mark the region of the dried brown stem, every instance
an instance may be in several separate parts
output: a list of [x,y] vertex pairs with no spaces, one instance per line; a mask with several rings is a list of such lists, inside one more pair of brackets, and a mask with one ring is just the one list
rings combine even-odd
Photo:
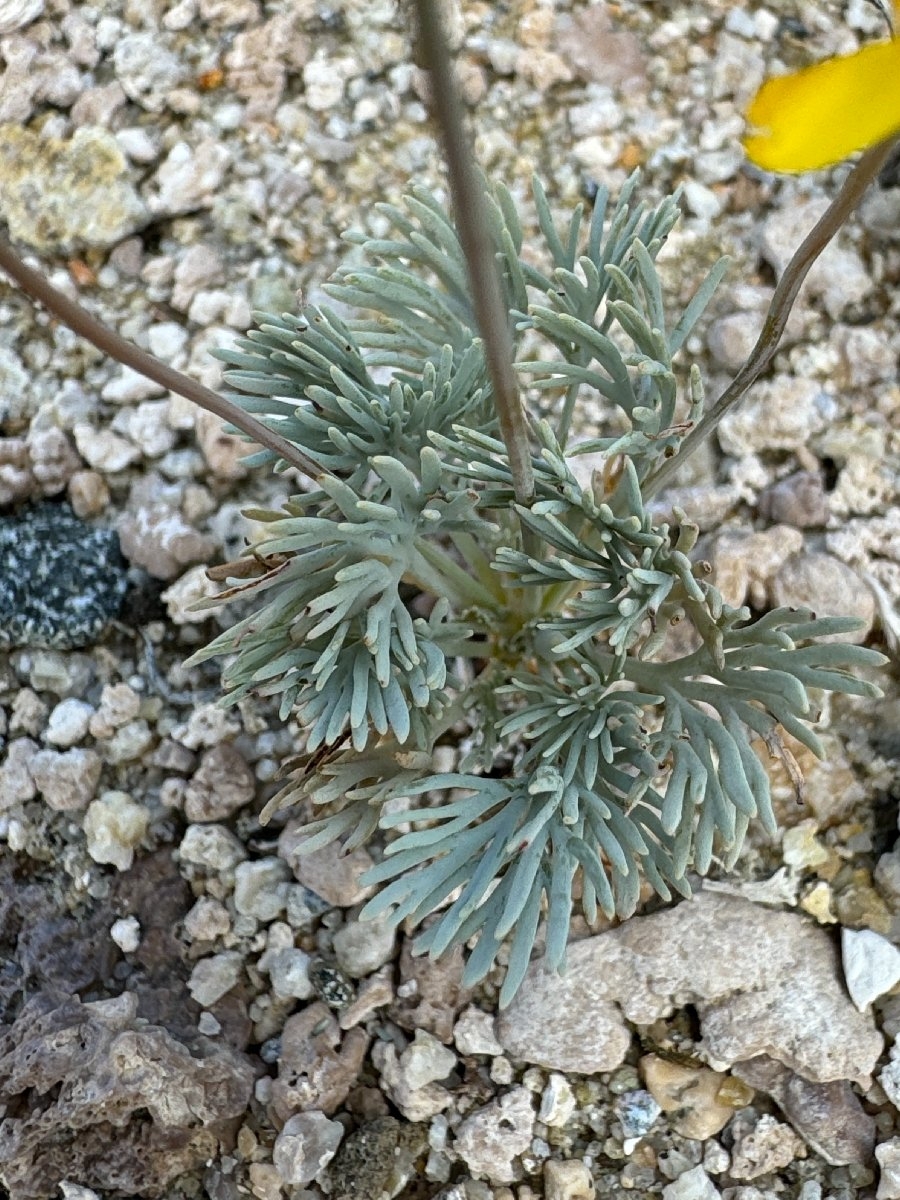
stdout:
[[39,272],[27,266],[4,237],[0,237],[0,266],[18,285],[21,289],[77,334],[89,341],[103,353],[225,420],[305,474],[316,479],[328,473],[309,456],[235,404],[140,349],[104,325],[57,289]]
[[421,57],[429,76],[433,111],[445,154],[456,225],[467,266],[477,324],[482,337],[502,437],[507,450],[516,498],[520,504],[529,504],[535,494],[527,425],[513,365],[513,348],[485,211],[485,199],[474,167],[472,151],[464,128],[459,98],[453,76],[449,48],[438,12],[438,0],[415,0]]
[[676,456],[666,462],[644,482],[642,489],[645,500],[656,494],[671,482],[672,477],[689,455],[716,429],[722,418],[738,404],[771,363],[777,351],[793,305],[811,267],[860,202],[896,144],[898,139],[890,139],[866,151],[848,175],[836,197],[791,258],[773,294],[760,335],[745,363],[716,404],[684,439]]

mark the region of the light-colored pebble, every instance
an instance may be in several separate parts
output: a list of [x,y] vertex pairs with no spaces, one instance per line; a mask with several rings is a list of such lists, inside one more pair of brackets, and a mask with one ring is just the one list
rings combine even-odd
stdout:
[[456,1055],[429,1033],[417,1029],[413,1042],[400,1054],[400,1062],[406,1083],[414,1090],[419,1090],[429,1083],[442,1080],[453,1071],[457,1063]]
[[352,978],[361,978],[374,972],[392,957],[396,942],[396,929],[385,918],[367,921],[350,920],[336,932],[333,942],[335,956],[341,969]]
[[128,97],[150,112],[160,112],[165,105],[167,94],[186,77],[187,67],[169,47],[167,35],[147,31],[127,34],[116,40],[113,58],[113,63],[117,79]]
[[267,966],[263,968],[263,958],[259,968],[268,970],[274,994],[278,999],[309,999],[314,993],[314,987],[310,977],[311,957],[301,949],[292,946],[263,955]]
[[453,1103],[452,1093],[433,1079],[421,1083],[423,1076],[430,1073],[428,1063],[434,1068],[435,1062],[428,1049],[423,1048],[409,1056],[410,1046],[399,1056],[394,1045],[384,1042],[376,1042],[372,1050],[372,1060],[380,1076],[381,1089],[409,1122],[426,1122]]
[[[170,620],[177,625],[205,622],[222,611],[222,606],[207,605],[205,602],[217,595],[219,588],[207,577],[205,565],[198,565],[189,569],[174,582],[162,595]],[[202,602],[204,607],[198,607]]]
[[0,0],[0,34],[8,34],[29,24],[44,12],[45,0]]
[[124,953],[133,953],[140,944],[141,927],[136,917],[130,916],[117,919],[110,928],[110,937]]
[[577,1107],[577,1101],[570,1084],[564,1075],[552,1071],[542,1092],[539,1114],[539,1121],[552,1128],[565,1126]]
[[62,1195],[62,1200],[101,1200],[96,1192],[89,1188],[69,1181],[63,1180],[58,1185]]
[[883,1142],[875,1148],[875,1155],[880,1168],[880,1177],[875,1200],[900,1200],[900,1138],[894,1137]]
[[128,439],[106,429],[100,429],[85,422],[75,426],[73,434],[80,456],[96,471],[106,474],[113,474],[123,470],[141,458],[141,449]]
[[13,701],[10,719],[10,733],[24,733],[35,737],[39,737],[45,727],[49,711],[48,707],[32,688],[26,687],[19,690]]
[[197,771],[189,782],[185,797],[185,814],[190,822],[215,822],[230,816],[253,799],[255,792],[255,781],[252,773],[240,753],[231,744],[223,743],[213,747],[204,753]]
[[454,1042],[461,1055],[484,1055],[495,1056],[502,1053],[502,1047],[497,1040],[494,1028],[494,1015],[472,1005],[462,1011],[456,1021],[453,1033]]
[[646,1086],[664,1112],[669,1113],[669,1123],[674,1131],[684,1137],[705,1141],[721,1130],[734,1115],[734,1108],[718,1100],[719,1092],[725,1080],[724,1076],[707,1068],[682,1065],[654,1054],[643,1057],[640,1063]]
[[83,828],[86,836],[88,853],[95,862],[114,865],[119,871],[127,871],[133,863],[135,850],[146,834],[149,824],[149,814],[143,806],[133,800],[127,793],[119,791],[107,791],[89,805],[83,820]]
[[675,1180],[663,1188],[662,1193],[663,1200],[720,1200],[720,1193],[707,1174],[703,1167],[698,1165],[684,1172]]
[[48,692],[61,698],[84,695],[93,677],[94,667],[89,657],[83,654],[67,653],[52,649],[39,649],[29,653],[30,659],[28,678],[32,688],[39,692]]
[[287,1121],[275,1141],[272,1152],[274,1164],[281,1182],[292,1186],[310,1184],[335,1155],[344,1134],[344,1127],[339,1122],[328,1119],[324,1113],[315,1110],[296,1114]]
[[105,481],[98,472],[91,470],[79,470],[72,475],[68,483],[68,498],[75,514],[83,519],[98,515],[104,511],[110,502],[110,493]]
[[192,824],[187,828],[179,846],[179,854],[182,861],[201,867],[213,873],[231,870],[247,857],[247,852],[240,840],[225,826],[217,824]]
[[277,857],[268,857],[261,859],[242,862],[235,869],[234,903],[236,911],[243,915],[251,916],[264,923],[272,921],[284,910],[286,901],[286,884],[290,876],[287,864]]
[[73,698],[69,698],[59,703],[50,713],[44,738],[49,744],[62,748],[67,748],[73,746],[84,738],[88,731],[90,719],[94,711],[92,706],[83,701]]
[[855,929],[843,928],[841,936],[842,961],[848,990],[854,1003],[861,1012],[865,1012],[873,1001],[893,988],[900,980],[900,950],[880,934],[870,929]]
[[139,760],[153,743],[155,736],[146,719],[140,718],[129,722],[116,729],[105,744],[103,750],[106,761],[112,764],[133,762]]
[[125,682],[112,685],[105,685],[101,693],[99,706],[92,716],[89,723],[89,731],[95,739],[102,740],[110,737],[115,730],[137,717],[140,707],[140,696]]
[[212,941],[227,934],[232,926],[227,908],[219,901],[209,896],[201,896],[184,917],[184,933],[189,941]]
[[30,738],[25,737],[16,739],[7,745],[5,758],[0,764],[0,813],[18,803],[23,803],[33,798],[36,793],[37,787],[29,766],[38,752],[37,744]]
[[231,159],[231,152],[221,142],[208,138],[193,147],[183,140],[176,143],[158,169],[155,179],[158,191],[150,200],[150,207],[156,216],[172,216],[198,209],[211,207]]
[[188,989],[195,1001],[203,1007],[211,1007],[237,984],[243,969],[243,955],[238,951],[224,951],[216,955],[201,959],[194,965],[188,984]]

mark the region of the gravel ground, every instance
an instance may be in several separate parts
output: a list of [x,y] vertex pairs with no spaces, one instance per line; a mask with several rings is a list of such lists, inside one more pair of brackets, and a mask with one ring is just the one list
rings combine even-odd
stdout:
[[[735,872],[688,905],[638,916],[618,930],[579,926],[565,981],[533,975],[511,1011],[495,1022],[497,979],[465,992],[458,957],[434,965],[411,957],[407,936],[358,922],[368,854],[296,856],[300,820],[257,821],[296,735],[263,700],[217,709],[215,667],[186,672],[179,664],[234,616],[189,606],[212,591],[203,566],[236,555],[258,532],[241,508],[278,505],[290,486],[241,466],[242,446],[210,416],[102,357],[3,283],[0,287],[0,1069],[0,1178],[13,1200],[137,1196],[312,1200],[316,1196],[579,1200],[598,1194],[686,1200],[840,1200],[900,1197],[900,996],[900,853],[896,843],[900,707],[896,674],[883,673],[884,701],[825,703],[825,763],[799,755],[808,784],[805,808],[773,767],[780,840],[753,834]],[[402,8],[392,0],[98,0],[0,0],[0,214],[56,284],[121,333],[214,388],[221,379],[209,349],[232,344],[256,309],[292,309],[298,290],[311,299],[344,254],[343,230],[382,231],[375,200],[398,200],[410,180],[444,186]],[[843,4],[545,0],[464,1],[449,11],[480,164],[509,186],[531,231],[530,176],[537,171],[560,215],[641,167],[651,201],[681,184],[685,216],[660,258],[673,307],[688,300],[704,271],[724,252],[734,264],[689,349],[715,398],[751,348],[776,276],[847,170],[778,180],[747,167],[739,144],[743,107],[768,70],[852,49],[882,28],[866,0]],[[810,275],[773,370],[681,476],[677,500],[704,529],[703,549],[729,602],[800,603],[859,616],[870,644],[891,645],[891,600],[900,595],[899,185],[888,175]],[[77,629],[54,615],[65,592],[83,597]],[[37,571],[34,543],[55,527],[47,574]],[[118,620],[97,633],[127,587]],[[121,556],[97,528],[118,532]]]

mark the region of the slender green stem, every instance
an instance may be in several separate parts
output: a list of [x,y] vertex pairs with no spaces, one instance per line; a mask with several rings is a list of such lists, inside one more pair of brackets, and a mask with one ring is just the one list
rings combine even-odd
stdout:
[[502,604],[504,600],[504,590],[498,573],[491,568],[490,558],[485,552],[474,535],[460,531],[450,533],[450,539],[459,551],[468,567],[484,587],[495,596],[495,601]]
[[288,463],[315,480],[330,473],[301,450],[235,404],[140,349],[107,327],[49,283],[45,277],[25,264],[5,239],[0,236],[0,266],[19,286],[23,291],[80,336],[91,342],[103,353],[159,384],[163,387],[182,396],[240,429],[253,440],[271,450]]
[[561,447],[565,450],[570,430],[576,402],[581,386],[580,382],[574,382],[567,389],[560,418],[556,432],[556,436]]
[[508,453],[516,498],[521,505],[529,505],[535,493],[527,425],[513,364],[513,351],[508,312],[503,298],[485,211],[485,202],[473,163],[473,157],[462,119],[461,107],[453,77],[449,49],[435,0],[415,0],[421,55],[429,75],[434,113],[443,144],[457,228],[467,265],[477,326],[482,336],[502,436]]
[[845,181],[834,200],[794,254],[775,290],[759,337],[746,362],[719,400],[682,442],[678,454],[664,463],[646,479],[641,489],[647,501],[670,483],[675,473],[689,456],[717,427],[724,416],[737,405],[771,363],[776,353],[793,305],[812,265],[861,201],[871,182],[875,179],[898,140],[894,138],[881,143],[864,153]]
[[416,538],[409,574],[423,590],[439,598],[443,596],[457,607],[477,607],[495,610],[498,604],[497,596],[488,591],[481,582],[474,578],[449,555],[433,543]]

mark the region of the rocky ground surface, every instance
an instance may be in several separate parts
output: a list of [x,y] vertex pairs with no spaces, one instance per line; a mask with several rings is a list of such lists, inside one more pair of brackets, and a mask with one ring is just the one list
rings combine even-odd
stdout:
[[[452,1200],[579,1200],[622,1193],[673,1200],[827,1200],[900,1197],[900,952],[900,854],[896,842],[900,705],[895,673],[883,672],[884,700],[825,705],[826,762],[801,754],[808,800],[799,808],[790,778],[772,779],[783,832],[773,843],[754,833],[735,871],[669,911],[646,910],[618,929],[577,927],[564,980],[533,971],[512,1008],[497,1020],[495,977],[473,993],[461,988],[459,955],[434,964],[411,957],[407,935],[358,921],[369,853],[296,855],[300,818],[257,819],[296,733],[262,700],[218,709],[215,666],[187,672],[179,664],[233,616],[189,607],[211,591],[203,566],[236,555],[256,531],[240,509],[284,500],[292,485],[241,466],[242,446],[212,418],[110,361],[0,284],[0,1180],[13,1200],[210,1196],[211,1200],[418,1197]],[[397,200],[411,179],[441,187],[440,166],[402,11],[393,0],[4,0],[0,5],[0,214],[55,282],[128,337],[215,388],[221,373],[209,349],[233,343],[256,309],[291,309],[298,288],[311,298],[343,255],[343,229],[381,230],[376,200]],[[705,269],[724,252],[734,263],[689,351],[716,396],[752,345],[776,274],[826,204],[844,170],[779,181],[746,166],[739,143],[743,106],[768,69],[852,49],[881,28],[869,4],[540,0],[467,1],[449,14],[481,165],[508,184],[533,229],[528,180],[537,170],[561,215],[640,166],[652,200],[682,184],[684,218],[661,259],[673,305],[686,301]],[[773,371],[681,478],[677,499],[704,528],[704,550],[731,602],[798,603],[859,616],[870,644],[897,647],[890,598],[900,595],[899,179],[888,172],[809,279]],[[32,578],[34,538],[56,539],[53,578]],[[85,596],[77,618],[60,619],[60,596]]]

